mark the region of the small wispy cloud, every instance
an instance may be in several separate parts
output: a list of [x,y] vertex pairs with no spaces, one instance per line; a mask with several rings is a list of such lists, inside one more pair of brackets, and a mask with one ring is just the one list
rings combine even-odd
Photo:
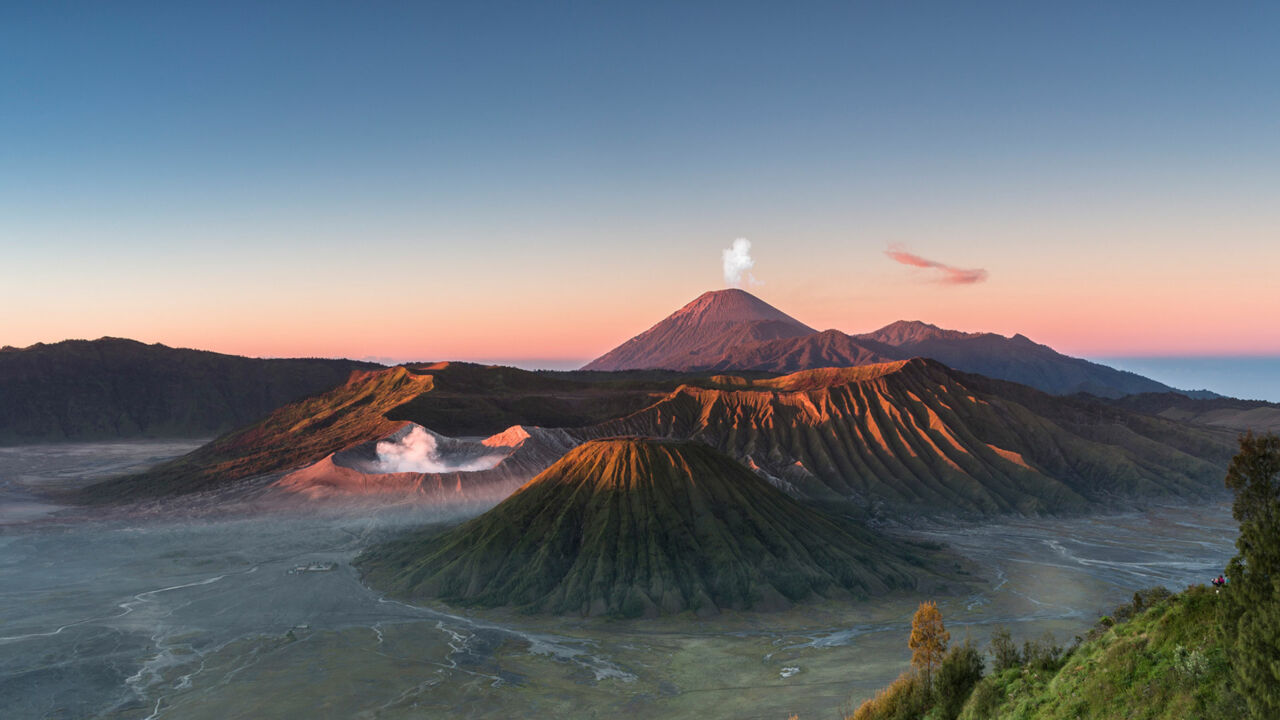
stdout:
[[984,269],[963,269],[927,259],[909,252],[901,246],[892,246],[884,252],[888,257],[896,262],[913,267],[937,270],[942,272],[935,277],[934,281],[942,284],[963,285],[979,283],[987,280],[988,272]]

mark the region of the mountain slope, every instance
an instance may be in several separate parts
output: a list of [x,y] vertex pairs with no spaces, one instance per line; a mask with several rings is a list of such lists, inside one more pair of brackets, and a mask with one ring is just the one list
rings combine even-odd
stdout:
[[894,361],[903,359],[895,348],[872,340],[861,340],[835,330],[828,330],[797,338],[788,338],[736,347],[724,353],[706,369],[723,372],[740,371],[759,371],[785,373],[818,368],[860,366]]
[[1119,370],[1078,358],[1069,357],[1018,334],[1010,338],[993,333],[967,333],[943,329],[917,321],[900,321],[870,333],[854,336],[858,340],[880,343],[894,349],[898,357],[930,357],[958,370],[1020,383],[1054,394],[1064,395],[1082,392],[1105,397],[1115,397],[1129,394],[1174,391],[1169,386],[1133,373]]
[[806,371],[769,380],[722,378],[703,386],[685,385],[648,409],[580,431],[600,436],[626,434],[694,439],[708,443],[773,478],[776,484],[811,498],[843,498],[867,505],[881,503],[900,508],[986,513],[1075,511],[1117,496],[1206,493],[1216,488],[1234,446],[1229,434],[1120,410],[1086,398],[1058,398],[1023,386],[956,372],[932,360],[916,359],[870,366]]
[[1018,334],[1011,338],[992,333],[970,333],[944,329],[918,321],[898,321],[871,333],[849,335],[832,329],[819,333],[742,290],[709,291],[648,330],[586,365],[583,370],[616,371],[634,369],[664,369],[682,371],[756,371],[782,373],[826,367],[844,367],[924,357],[932,358],[958,370],[1018,382],[1056,395],[1087,393],[1102,397],[1118,397],[1130,394],[1171,392],[1175,389],[1139,375],[1062,354]]
[[1263,401],[1244,400],[1232,398],[1191,398],[1178,393],[1132,395],[1110,401],[1114,405],[1132,411],[1155,415],[1182,422],[1241,431],[1251,430],[1257,433],[1280,432],[1280,404]]
[[[306,497],[332,497],[346,493],[402,493],[457,498],[467,485],[512,488],[547,467],[569,447],[594,438],[628,435],[700,440],[728,454],[792,495],[817,500],[837,500],[894,512],[1035,513],[1078,511],[1122,497],[1162,495],[1199,496],[1215,490],[1234,448],[1233,433],[1128,411],[1085,396],[1055,397],[1022,385],[956,372],[932,360],[916,359],[868,366],[804,371],[762,381],[724,375],[694,380],[656,396],[648,389],[571,382],[511,369],[450,364],[394,369],[358,375],[339,389],[282,408],[265,420],[145,473],[92,486],[84,492],[93,501],[113,501],[204,490],[265,473],[295,471],[277,486]],[[428,472],[380,474],[346,461],[413,422],[435,431],[424,419],[467,428],[492,410],[494,421],[534,414],[554,420],[620,412],[614,419],[561,429],[519,428],[510,431],[533,439],[495,440],[510,456],[493,469],[463,473]]]
[[705,293],[644,332],[584,366],[582,370],[615,371],[634,369],[686,369],[714,365],[714,359],[733,348],[783,338],[803,337],[816,331],[743,290],[730,289]]
[[14,443],[154,437],[195,437],[212,435],[253,422],[286,403],[341,385],[353,371],[377,368],[376,364],[342,360],[312,359],[261,359],[153,345],[117,338],[104,338],[93,341],[75,340],[0,350],[0,443]]
[[487,606],[511,605],[530,611],[635,617],[693,610],[702,614],[723,609],[774,609],[814,596],[864,596],[915,585],[919,573],[899,544],[800,505],[734,461],[701,443],[614,437],[586,443],[573,450],[494,509],[446,533],[434,537],[415,534],[369,551],[357,561],[368,581],[397,595]]
[[223,436],[190,453],[140,473],[93,484],[82,491],[82,497],[93,502],[110,502],[205,490],[256,475],[283,470],[320,459],[330,452],[388,436],[405,423],[388,420],[385,413],[433,387],[433,376],[413,374],[401,366],[384,370],[353,373],[346,383],[330,391],[281,408],[262,421]]
[[[255,476],[297,469],[323,461],[328,455],[386,438],[412,422],[437,432],[456,435],[488,435],[513,426],[541,422],[553,425],[587,424],[643,408],[664,394],[651,389],[652,383],[622,384],[573,382],[513,368],[447,362],[356,373],[341,386],[279,408],[264,419],[223,436],[190,453],[142,473],[96,484],[82,491],[85,498],[98,503],[201,491]],[[309,489],[296,483],[287,489],[309,495],[324,495],[334,488],[367,486],[377,478],[359,477],[336,468],[326,475],[313,472],[306,476],[315,486]],[[518,479],[523,482],[558,458],[546,456],[546,452],[523,448],[519,458],[526,473]],[[555,437],[549,446],[557,447],[566,442]],[[548,438],[535,432],[537,442]]]

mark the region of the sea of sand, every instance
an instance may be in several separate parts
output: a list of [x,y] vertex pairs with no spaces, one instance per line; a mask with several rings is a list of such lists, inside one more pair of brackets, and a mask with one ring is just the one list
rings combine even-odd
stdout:
[[[441,606],[415,607],[387,599],[361,584],[349,561],[364,548],[408,526],[459,519],[414,505],[348,508],[299,503],[261,505],[253,492],[217,494],[123,508],[73,508],[48,500],[46,490],[69,488],[186,452],[197,442],[135,442],[0,448],[0,704],[6,718],[231,718],[614,717],[825,718],[873,693],[906,667],[909,618],[922,597],[906,594],[860,603],[816,603],[781,613],[728,613],[706,621],[684,616],[647,621],[536,617],[501,611],[474,612]],[[1216,575],[1233,552],[1235,526],[1224,501],[1191,506],[1166,503],[1121,513],[1073,518],[1007,518],[975,525],[928,525],[900,531],[946,544],[973,564],[976,579],[966,591],[937,599],[953,639],[983,643],[995,627],[1008,627],[1016,638],[1037,638],[1048,631],[1065,644],[1138,589],[1160,584],[1175,589]]]

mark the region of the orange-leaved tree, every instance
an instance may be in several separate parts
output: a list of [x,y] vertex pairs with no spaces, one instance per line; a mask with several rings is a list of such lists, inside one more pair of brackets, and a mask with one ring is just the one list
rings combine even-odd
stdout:
[[950,636],[944,626],[940,612],[933,601],[921,602],[912,620],[912,629],[908,644],[912,652],[912,665],[923,674],[926,688],[931,686],[932,673],[940,664],[946,653]]

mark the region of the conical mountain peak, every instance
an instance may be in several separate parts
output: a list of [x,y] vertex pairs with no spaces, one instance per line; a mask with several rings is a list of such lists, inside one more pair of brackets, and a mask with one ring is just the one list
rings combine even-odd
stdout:
[[812,332],[814,330],[752,294],[741,289],[731,288],[722,290],[705,292],[670,316],[668,320],[680,319],[687,322],[691,320],[701,323],[718,323],[776,321],[792,324]]
[[751,294],[740,289],[727,289],[704,293],[654,326],[585,366],[585,370],[613,371],[633,369],[687,369],[714,365],[727,350],[744,345],[786,338],[794,338],[815,334],[815,330]]
[[779,609],[806,598],[864,596],[915,585],[923,572],[912,565],[903,548],[857,524],[822,514],[796,502],[743,465],[702,442],[615,437],[585,443],[569,453],[492,510],[444,534],[394,541],[370,552],[359,562],[370,581],[397,594],[486,606],[509,605],[533,611],[590,615],[647,616],[691,610],[701,615],[723,609]]

